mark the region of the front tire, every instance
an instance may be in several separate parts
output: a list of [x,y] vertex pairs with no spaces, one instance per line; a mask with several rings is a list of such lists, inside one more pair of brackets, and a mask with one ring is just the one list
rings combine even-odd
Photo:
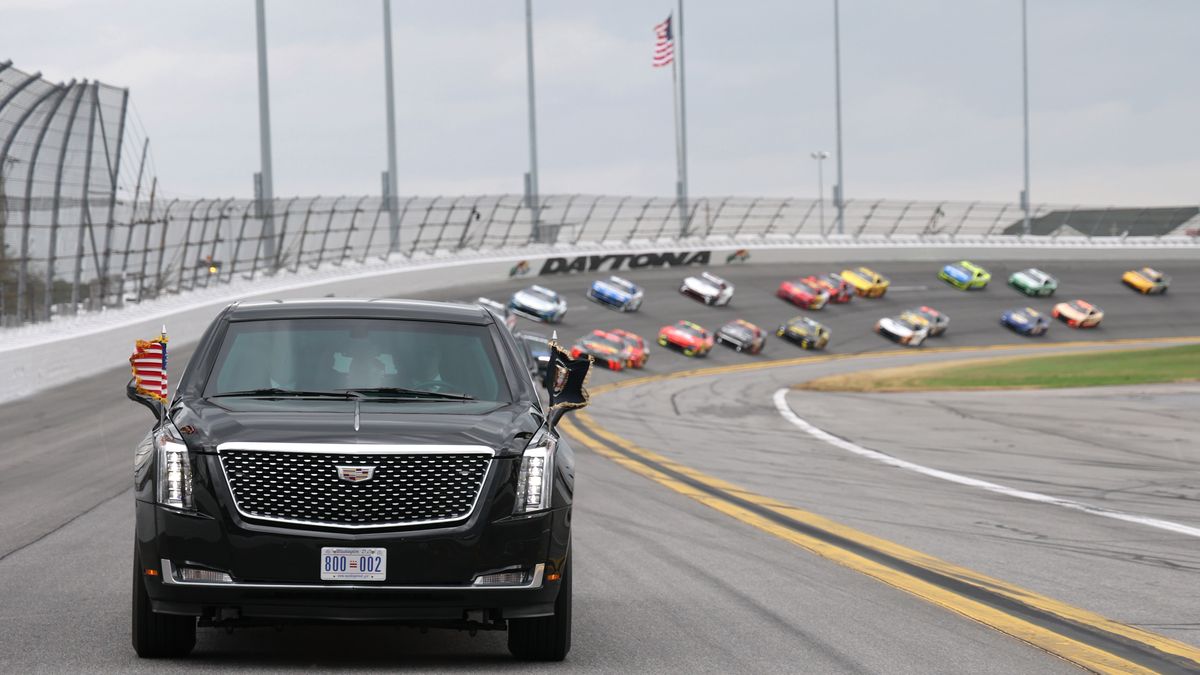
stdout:
[[571,559],[569,553],[555,606],[553,616],[524,619],[510,619],[508,629],[508,648],[511,654],[518,659],[530,661],[563,661],[571,647],[572,584]]
[[141,565],[135,547],[133,562],[132,589],[132,644],[139,658],[159,658],[182,657],[190,653],[194,647],[196,638],[196,618],[189,616],[181,616],[155,613],[152,609],[151,602],[141,575]]

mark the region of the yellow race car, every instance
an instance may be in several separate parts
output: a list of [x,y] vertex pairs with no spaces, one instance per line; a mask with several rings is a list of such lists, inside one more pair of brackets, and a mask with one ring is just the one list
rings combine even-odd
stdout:
[[1122,277],[1122,282],[1131,288],[1143,294],[1166,294],[1171,279],[1161,272],[1149,267],[1139,269],[1125,272]]
[[888,279],[868,267],[858,267],[844,270],[840,273],[840,277],[854,288],[857,295],[868,298],[876,298],[883,297],[890,283]]

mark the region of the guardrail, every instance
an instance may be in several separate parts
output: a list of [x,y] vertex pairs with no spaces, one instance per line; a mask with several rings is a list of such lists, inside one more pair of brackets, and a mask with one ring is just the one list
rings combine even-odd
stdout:
[[0,263],[0,313],[6,325],[40,321],[85,310],[113,307],[244,279],[376,261],[408,259],[437,252],[477,253],[538,244],[569,248],[599,243],[735,241],[750,237],[765,242],[799,242],[814,245],[908,245],[912,242],[952,241],[1028,245],[1084,235],[1099,247],[1127,241],[1131,232],[1156,232],[1159,236],[1135,239],[1157,246],[1196,246],[1197,239],[1163,233],[1191,231],[1181,225],[1197,216],[1195,207],[1122,209],[1039,206],[1034,213],[1037,237],[1012,233],[1023,215],[1015,204],[975,202],[848,201],[840,234],[832,203],[809,199],[730,197],[693,199],[687,217],[680,220],[674,198],[580,195],[544,196],[535,213],[519,195],[402,198],[395,203],[396,230],[391,229],[388,204],[379,197],[296,197],[262,205],[247,198],[121,202],[98,242],[90,222],[73,226],[35,217],[46,205],[24,204],[18,196],[0,197],[8,214],[23,214],[0,221],[0,242],[21,241],[20,251],[9,245]]

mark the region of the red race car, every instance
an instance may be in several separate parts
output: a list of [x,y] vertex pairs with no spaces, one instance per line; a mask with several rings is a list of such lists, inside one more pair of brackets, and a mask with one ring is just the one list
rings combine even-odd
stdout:
[[826,291],[829,295],[829,302],[841,304],[850,302],[855,293],[854,287],[835,273],[823,275],[814,275],[804,278],[805,281]]
[[580,338],[571,348],[570,352],[571,358],[579,358],[584,355],[589,355],[593,357],[596,364],[602,365],[612,370],[621,370],[630,364],[630,351],[621,337],[601,330],[594,330],[593,332]]
[[683,320],[671,325],[663,327],[659,332],[658,343],[664,347],[673,347],[682,351],[684,355],[697,357],[706,356],[712,348],[714,343],[714,338],[712,333],[695,323]]
[[800,307],[812,310],[821,309],[829,299],[829,293],[818,285],[810,283],[806,280],[796,279],[798,280],[785,281],[781,283],[777,292],[777,296]]
[[619,337],[630,350],[629,366],[632,368],[643,368],[647,362],[649,352],[642,337],[632,332],[621,329],[615,329],[609,332]]

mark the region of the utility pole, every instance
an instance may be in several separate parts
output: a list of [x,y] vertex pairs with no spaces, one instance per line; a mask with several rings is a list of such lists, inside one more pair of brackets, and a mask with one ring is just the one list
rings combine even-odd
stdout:
[[536,121],[535,74],[533,44],[532,0],[525,0],[526,46],[528,111],[529,169],[526,179],[526,204],[531,214],[533,241],[541,242],[542,238],[540,218],[540,199],[537,142]]
[[400,249],[400,225],[398,211],[397,143],[396,138],[392,42],[392,28],[390,6],[391,0],[383,0],[384,30],[384,50],[387,128],[388,168],[383,180],[384,190],[383,196],[389,215],[389,253]]
[[1030,156],[1029,121],[1028,66],[1027,23],[1027,0],[1022,0],[1021,5],[1022,31],[1022,74],[1023,96],[1023,147],[1024,177],[1023,190],[1021,194],[1021,204],[1024,216],[1023,221],[1023,232],[1027,235],[1031,233],[1030,209]]
[[262,219],[262,229],[263,257],[268,260],[274,260],[275,236],[273,222],[273,182],[267,59],[265,16],[264,0],[256,0],[257,54],[261,171],[256,182],[256,197],[259,207],[259,214]]
[[839,0],[834,0],[834,35],[835,57],[835,100],[836,134],[837,182],[834,191],[834,198],[837,211],[837,231],[839,235],[844,234],[844,189],[843,166],[842,119],[841,89],[840,52],[840,29]]

